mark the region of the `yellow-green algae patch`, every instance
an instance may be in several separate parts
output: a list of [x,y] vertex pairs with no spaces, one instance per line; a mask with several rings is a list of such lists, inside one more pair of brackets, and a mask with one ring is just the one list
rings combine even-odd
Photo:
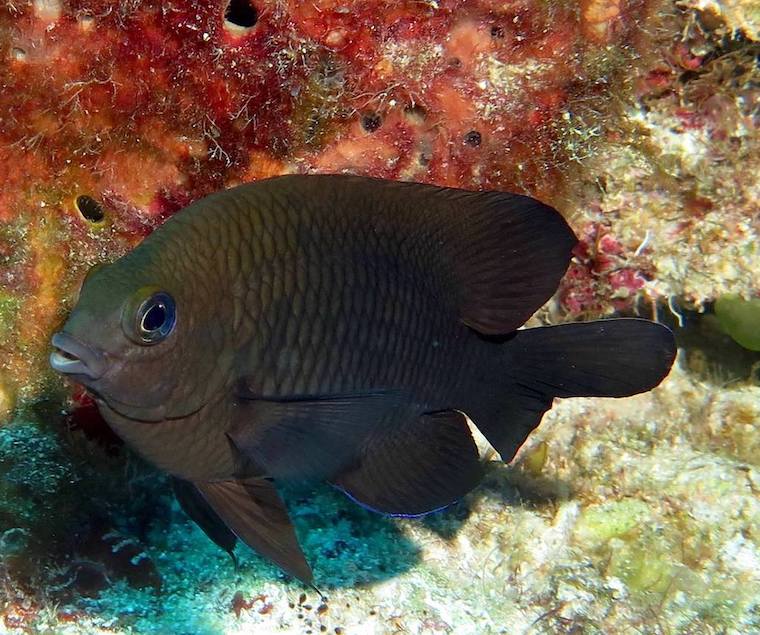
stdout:
[[729,335],[739,344],[745,348],[755,351],[760,351],[760,299],[746,299],[734,294],[726,294],[717,299],[715,306],[715,312],[722,328]]
[[575,542],[583,548],[603,552],[604,574],[619,579],[634,593],[646,592],[660,594],[666,593],[673,583],[675,566],[669,554],[669,545],[652,529],[659,523],[652,509],[642,500],[630,498],[587,507],[581,514],[574,531]]
[[666,593],[673,583],[673,578],[675,567],[664,550],[655,548],[650,544],[639,542],[628,542],[618,539],[613,539],[610,543],[610,559],[606,570],[607,574],[621,579],[633,592],[646,592],[662,594]]
[[642,501],[635,499],[625,499],[602,504],[590,506],[583,512],[575,529],[575,536],[577,540],[590,540],[597,543],[627,535],[637,531],[640,526],[651,514],[648,506]]

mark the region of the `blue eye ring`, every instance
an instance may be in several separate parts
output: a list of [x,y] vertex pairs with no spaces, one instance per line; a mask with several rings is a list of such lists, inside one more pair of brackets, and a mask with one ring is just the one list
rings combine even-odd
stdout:
[[176,324],[176,304],[171,295],[166,292],[147,287],[140,290],[124,308],[122,322],[125,333],[138,344],[151,345],[161,342],[172,333]]

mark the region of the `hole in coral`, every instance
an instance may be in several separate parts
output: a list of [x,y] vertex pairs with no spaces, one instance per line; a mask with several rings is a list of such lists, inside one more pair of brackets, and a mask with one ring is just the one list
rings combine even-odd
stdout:
[[101,204],[90,196],[85,195],[81,195],[76,198],[75,204],[78,212],[88,221],[92,223],[98,223],[104,219],[104,211]]
[[404,109],[404,113],[406,117],[411,123],[419,125],[419,124],[423,123],[427,115],[426,110],[421,106],[417,104],[413,105],[409,105]]
[[503,39],[505,35],[504,28],[499,25],[492,25],[490,32],[491,36],[495,39]]
[[236,26],[246,29],[253,27],[257,23],[258,17],[258,13],[255,7],[247,0],[230,0],[225,13],[225,19],[230,23]]
[[482,140],[482,136],[480,132],[476,130],[471,130],[465,135],[464,139],[464,143],[472,147],[477,147],[481,144]]
[[362,116],[361,123],[363,129],[368,132],[373,132],[380,128],[382,122],[382,118],[377,113],[373,113]]

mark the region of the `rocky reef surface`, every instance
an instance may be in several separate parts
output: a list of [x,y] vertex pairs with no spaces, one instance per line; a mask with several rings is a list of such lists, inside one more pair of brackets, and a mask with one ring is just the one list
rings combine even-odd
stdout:
[[[255,632],[688,633],[760,632],[760,349],[753,325],[760,323],[760,141],[760,11],[752,0],[431,1],[283,0],[180,1],[11,0],[0,7],[0,492],[0,632],[209,633]],[[186,203],[217,189],[283,172],[341,171],[467,187],[515,190],[540,197],[563,211],[582,240],[557,296],[533,320],[540,324],[623,313],[659,318],[678,330],[679,363],[665,383],[650,394],[624,400],[574,400],[558,403],[510,467],[494,462],[484,485],[457,506],[422,521],[385,519],[363,511],[328,489],[287,491],[290,508],[324,597],[295,583],[242,549],[237,569],[177,508],[162,477],[127,453],[105,427],[86,395],[52,377],[46,367],[47,343],[90,265],[120,256]]]

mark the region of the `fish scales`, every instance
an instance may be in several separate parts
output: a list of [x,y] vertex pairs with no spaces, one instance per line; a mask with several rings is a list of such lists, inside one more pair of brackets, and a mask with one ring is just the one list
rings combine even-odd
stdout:
[[[456,382],[457,360],[463,359],[460,351],[438,345],[440,341],[469,335],[450,313],[441,315],[435,294],[411,274],[420,267],[408,256],[411,272],[406,275],[396,267],[377,266],[376,261],[398,258],[389,235],[369,230],[362,221],[361,210],[347,209],[355,218],[353,226],[347,216],[311,217],[309,207],[268,206],[263,203],[242,208],[240,216],[253,219],[251,225],[275,228],[270,231],[252,232],[245,235],[262,237],[250,244],[254,254],[261,254],[250,270],[236,273],[260,291],[260,302],[246,306],[249,321],[240,334],[251,375],[263,378],[258,390],[263,395],[334,393],[365,389],[379,385],[424,388],[430,369],[447,369]],[[366,354],[373,342],[387,343],[374,354]],[[293,276],[294,263],[303,263],[299,276]],[[272,209],[271,218],[261,218],[265,209]],[[267,247],[275,242],[279,245],[277,254]],[[440,392],[450,392],[450,386],[440,386]],[[199,217],[199,222],[208,223],[206,217]]]

